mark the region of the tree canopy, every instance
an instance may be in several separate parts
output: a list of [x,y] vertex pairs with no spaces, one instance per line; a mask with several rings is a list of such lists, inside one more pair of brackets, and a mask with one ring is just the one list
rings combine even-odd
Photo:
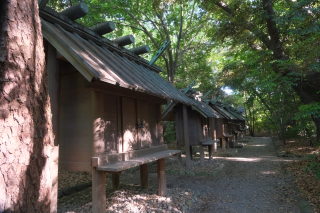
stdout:
[[[232,99],[235,105],[246,107],[250,125],[253,132],[254,122],[262,128],[275,131],[284,137],[297,134],[311,134],[317,130],[319,136],[320,128],[320,62],[319,51],[320,25],[319,21],[320,11],[318,1],[306,0],[299,1],[283,0],[274,1],[268,0],[238,1],[234,0],[220,1],[197,0],[188,2],[175,0],[159,1],[125,1],[115,0],[109,1],[85,0],[90,9],[90,14],[78,21],[87,26],[92,26],[103,21],[113,20],[116,25],[116,31],[105,36],[111,39],[128,34],[135,35],[136,43],[126,48],[148,44],[152,50],[150,54],[144,55],[149,61],[165,41],[171,41],[171,45],[160,60],[155,63],[165,69],[161,75],[178,88],[184,88],[193,81],[197,79],[196,89],[204,93],[211,89],[210,97],[215,98],[222,93],[221,88],[228,86],[234,91],[233,95],[222,99]],[[57,10],[61,10],[78,2],[78,0],[51,0],[50,5]]]

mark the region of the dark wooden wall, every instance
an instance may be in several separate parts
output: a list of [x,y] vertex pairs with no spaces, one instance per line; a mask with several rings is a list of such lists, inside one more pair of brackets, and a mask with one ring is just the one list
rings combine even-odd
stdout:
[[[69,64],[65,63],[61,70],[60,115],[60,159],[59,163],[60,169],[75,171],[91,171],[91,157],[100,157],[106,155],[114,154],[156,146],[163,143],[163,133],[161,117],[161,103],[149,102],[145,100],[140,100],[135,97],[131,97],[116,95],[112,95],[109,90],[105,92],[92,90],[85,87],[88,83],[86,79],[73,67]],[[136,124],[143,120],[143,128],[137,128]]]
[[59,164],[59,170],[84,171],[91,171],[91,164],[90,166],[91,158],[92,142],[93,133],[91,103],[91,91],[85,89],[84,86],[87,80],[70,65],[66,64],[61,69],[60,106],[60,118],[59,145],[60,143],[59,151],[60,155]]

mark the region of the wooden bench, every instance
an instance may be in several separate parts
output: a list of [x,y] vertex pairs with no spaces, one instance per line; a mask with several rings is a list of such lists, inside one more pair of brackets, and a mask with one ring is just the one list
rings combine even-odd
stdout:
[[204,146],[208,146],[209,154],[209,158],[211,161],[212,157],[212,152],[213,152],[212,150],[213,148],[215,153],[217,150],[217,142],[219,142],[219,140],[214,140],[211,138],[207,138],[209,139],[201,140],[199,142],[200,160],[200,165],[203,166],[204,166]]
[[[158,191],[158,196],[165,196],[167,193],[166,182],[165,167],[165,163],[164,158],[176,155],[182,152],[179,150],[167,150],[167,145],[162,145],[139,150],[134,150],[123,153],[114,154],[106,155],[102,155],[99,157],[92,157],[91,163],[93,168],[92,177],[93,196],[93,200],[96,200],[95,205],[101,206],[105,206],[106,200],[105,181],[105,177],[106,173],[112,174],[112,182],[114,190],[119,189],[120,183],[120,174],[123,174],[125,170],[138,166],[140,166],[140,171],[141,187],[145,189],[149,188],[148,165],[149,162],[157,161]],[[97,207],[96,209],[102,209]]]

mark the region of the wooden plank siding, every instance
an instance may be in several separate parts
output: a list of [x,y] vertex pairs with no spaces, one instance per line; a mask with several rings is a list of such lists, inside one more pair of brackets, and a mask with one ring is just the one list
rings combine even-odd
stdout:
[[[88,87],[87,80],[69,64],[64,62],[64,66],[61,70],[60,115],[60,128],[59,133],[60,141],[60,161],[61,169],[76,171],[91,171],[91,157],[99,157],[136,150],[148,148],[163,144],[163,130],[161,118],[161,105],[164,101],[151,95],[150,102],[147,94],[142,94],[142,99],[139,99],[140,95],[133,91],[128,93],[126,91],[118,93],[113,90],[93,90]],[[140,122],[142,119],[144,128],[137,129],[136,123]]]

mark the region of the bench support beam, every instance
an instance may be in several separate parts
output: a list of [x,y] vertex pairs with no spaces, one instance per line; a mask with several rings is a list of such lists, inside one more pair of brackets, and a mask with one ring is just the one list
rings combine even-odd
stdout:
[[212,152],[213,146],[217,144],[215,143],[214,143],[214,145],[211,145],[208,146],[209,156],[209,160],[212,160],[213,154],[213,150]]
[[140,172],[141,188],[143,189],[147,189],[149,188],[149,184],[148,169],[148,164],[144,164],[140,165]]
[[106,191],[105,187],[106,181],[105,182],[106,176],[103,172],[95,169],[97,168],[93,167],[92,170],[92,207],[93,213],[105,213],[106,211]]
[[204,147],[201,145],[199,145],[200,159],[200,166],[203,167],[204,165]]
[[112,174],[112,184],[113,190],[119,190],[120,188],[120,174]]
[[167,194],[166,178],[165,169],[165,162],[164,158],[157,160],[157,170],[158,186],[158,195],[161,196],[166,196]]
[[[178,154],[177,155],[178,162],[180,166],[182,165],[182,161],[181,152]],[[176,150],[181,150],[181,145],[177,143],[176,148],[178,149]]]
[[226,148],[226,144],[227,138],[223,137],[222,136],[221,140],[222,138],[221,147],[224,152]]

